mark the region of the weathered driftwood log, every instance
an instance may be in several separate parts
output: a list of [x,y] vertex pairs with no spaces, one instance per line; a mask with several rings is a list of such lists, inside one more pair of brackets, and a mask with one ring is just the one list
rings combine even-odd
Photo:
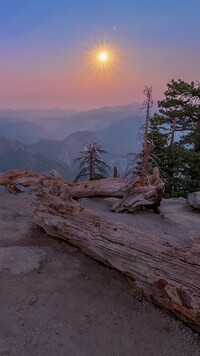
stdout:
[[17,170],[6,173],[0,176],[0,185],[4,185],[8,190],[11,193],[17,194],[21,192],[19,186],[29,187],[33,190],[37,189],[38,184],[40,183],[41,179],[45,178],[49,183],[54,182],[58,183],[62,189],[62,191],[67,190],[72,198],[77,199],[88,197],[111,197],[124,198],[113,205],[113,211],[118,212],[126,211],[133,212],[146,206],[152,208],[156,213],[162,199],[164,189],[164,185],[159,176],[159,172],[155,169],[152,175],[142,180],[137,176],[134,181],[120,178],[111,178],[81,183],[68,183],[61,177],[54,172],[48,177],[39,173]]
[[62,178],[53,171],[47,176],[40,173],[27,171],[23,170],[15,170],[5,173],[0,176],[0,185],[4,185],[10,193],[17,194],[22,192],[19,188],[19,186],[28,187],[32,190],[35,190],[43,177],[50,182],[56,182],[61,185],[63,190],[66,189],[70,192],[71,197],[75,199],[98,196],[103,197],[115,197],[122,198],[127,188],[128,183],[126,179],[118,178],[117,179],[111,178],[81,183],[69,183]]
[[73,200],[68,192],[68,198],[65,190],[63,197],[59,187],[55,182],[51,188],[46,180],[41,183],[41,187],[34,197],[33,206],[35,222],[43,228],[49,235],[61,238],[80,248],[86,254],[110,266],[114,267],[132,279],[137,290],[148,298],[147,299],[163,307],[172,312],[200,332],[200,239],[194,239],[192,248],[185,249],[181,246],[137,230],[134,226],[125,226],[104,216],[96,214],[91,210],[84,207],[78,202]]
[[[134,226],[123,225],[102,215],[95,214],[92,210],[86,208],[72,198],[71,193],[73,186],[68,184],[58,176],[47,177],[33,173],[28,174],[23,178],[23,172],[20,177],[12,172],[0,178],[0,184],[4,184],[13,192],[18,184],[34,187],[35,191],[33,201],[34,221],[44,229],[49,235],[61,238],[80,248],[84,252],[90,256],[110,266],[114,267],[132,279],[136,289],[150,300],[172,312],[200,332],[200,242],[198,238],[193,240],[193,246],[187,249],[182,246],[149,234],[139,231]],[[138,181],[134,183],[135,189],[140,189],[145,182]],[[154,186],[155,176],[150,178],[150,186]]]
[[41,174],[33,172],[22,170],[12,170],[14,171],[6,172],[7,173],[1,175],[0,178],[0,185],[1,185],[5,186],[8,191],[13,194],[17,194],[23,192],[18,188],[18,184],[24,187],[29,187],[32,189],[38,184],[41,178]]
[[137,210],[145,207],[149,207],[153,209],[156,213],[160,213],[159,212],[158,208],[163,197],[164,188],[164,184],[161,179],[158,168],[157,167],[153,169],[153,174],[150,176],[142,179],[138,179],[128,187],[124,194],[123,199],[113,205],[112,210],[115,212],[121,212],[126,211],[131,213]]

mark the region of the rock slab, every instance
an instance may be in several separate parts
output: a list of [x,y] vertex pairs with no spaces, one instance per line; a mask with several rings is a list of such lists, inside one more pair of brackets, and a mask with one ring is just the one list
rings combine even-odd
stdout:
[[30,272],[34,270],[38,270],[40,268],[40,264],[45,258],[46,254],[43,250],[36,247],[29,247],[13,246],[11,247],[4,247],[0,248],[0,272],[6,272],[6,271],[10,272],[15,275],[17,275]]
[[192,192],[194,193],[190,193],[188,196],[188,201],[191,206],[195,209],[200,211],[200,192]]

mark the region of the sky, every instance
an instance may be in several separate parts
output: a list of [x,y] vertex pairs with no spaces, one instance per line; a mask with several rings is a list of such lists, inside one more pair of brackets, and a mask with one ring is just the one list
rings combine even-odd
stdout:
[[[155,101],[163,97],[167,82],[179,78],[189,82],[193,80],[200,80],[200,0],[62,0],[0,0],[0,108],[48,108],[55,107],[75,109],[88,109],[108,105],[112,106],[144,101],[143,91],[145,86],[153,86],[153,96]],[[98,59],[98,54],[102,51],[108,53],[108,59],[106,63],[101,63]]]

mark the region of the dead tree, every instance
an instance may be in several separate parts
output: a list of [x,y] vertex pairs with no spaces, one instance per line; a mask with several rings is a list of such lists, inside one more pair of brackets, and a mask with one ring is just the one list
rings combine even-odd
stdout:
[[132,156],[132,158],[128,163],[126,171],[126,175],[129,176],[129,175],[133,176],[138,175],[143,179],[148,175],[149,170],[149,166],[155,166],[155,162],[152,153],[152,143],[149,139],[149,127],[150,111],[153,104],[152,95],[152,87],[148,87],[146,86],[144,90],[144,93],[146,98],[143,103],[141,109],[145,109],[145,121],[144,125],[141,126],[139,130],[138,137],[142,144],[142,151],[139,153],[131,153],[127,156]]
[[144,93],[146,97],[145,101],[143,103],[143,107],[146,111],[145,118],[144,139],[143,148],[143,155],[142,170],[141,175],[142,177],[146,177],[148,173],[148,169],[149,153],[150,148],[149,143],[149,134],[148,129],[149,131],[149,126],[150,110],[153,104],[152,95],[152,87],[148,87],[146,86],[144,90]]
[[78,168],[79,171],[74,181],[77,182],[80,178],[85,177],[89,178],[90,181],[94,180],[97,177],[105,178],[108,174],[107,173],[109,169],[109,167],[102,159],[102,154],[108,153],[106,151],[102,149],[99,143],[100,142],[92,142],[94,143],[89,143],[84,149],[84,150],[80,152],[80,156],[73,162],[78,163],[79,167]]

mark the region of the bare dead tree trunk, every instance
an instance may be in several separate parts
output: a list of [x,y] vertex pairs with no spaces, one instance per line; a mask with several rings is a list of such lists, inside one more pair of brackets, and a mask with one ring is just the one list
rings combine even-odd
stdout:
[[150,147],[149,146],[149,132],[148,134],[149,125],[150,109],[152,106],[152,87],[146,87],[144,91],[144,93],[146,97],[146,99],[143,104],[143,108],[146,108],[146,116],[145,125],[144,136],[143,153],[143,157],[142,170],[141,175],[143,178],[147,176],[148,172],[149,151]]
[[93,179],[93,157],[92,152],[90,152],[89,163],[89,180],[92,181]]
[[117,178],[118,176],[118,171],[116,166],[114,166],[113,174],[113,178]]
[[194,145],[196,152],[199,152],[200,150],[200,115],[197,120],[197,125],[195,139],[195,145]]
[[176,123],[176,119],[173,119],[172,126],[171,140],[170,141],[169,149],[172,155],[173,151],[174,141],[175,137]]
[[[174,165],[173,153],[174,143],[175,136],[176,124],[176,119],[173,119],[171,127],[171,138],[170,143],[168,149],[168,154],[170,158],[170,163],[169,163],[171,170],[172,171],[173,171]],[[174,173],[172,173],[171,178],[168,185],[169,185],[171,193],[173,192],[174,188],[173,177],[174,179]]]
[[200,132],[200,115],[197,120],[197,131]]

